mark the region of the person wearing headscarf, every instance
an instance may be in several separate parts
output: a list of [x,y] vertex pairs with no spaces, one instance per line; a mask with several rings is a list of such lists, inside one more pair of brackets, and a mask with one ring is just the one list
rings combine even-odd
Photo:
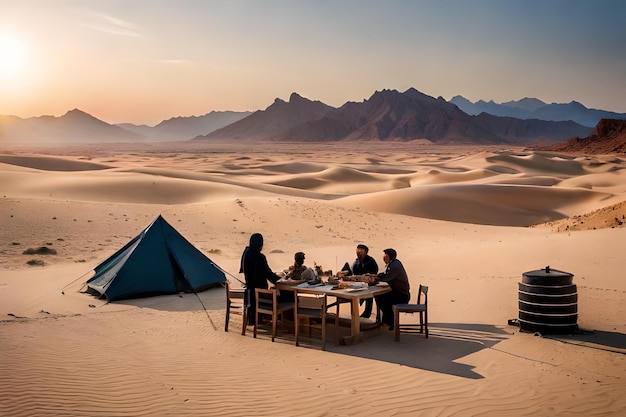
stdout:
[[249,246],[246,247],[242,255],[239,272],[244,274],[246,286],[248,324],[253,325],[256,314],[255,288],[269,289],[268,281],[275,284],[281,277],[275,274],[269,266],[266,257],[262,252],[264,240],[260,233],[255,233],[250,236]]

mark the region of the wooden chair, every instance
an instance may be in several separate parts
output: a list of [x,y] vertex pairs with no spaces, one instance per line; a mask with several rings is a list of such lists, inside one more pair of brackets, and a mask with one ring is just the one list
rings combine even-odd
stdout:
[[284,312],[291,310],[295,310],[295,302],[278,302],[276,289],[267,289],[255,288],[256,307],[256,311],[253,335],[256,339],[260,313],[261,314],[266,314],[271,316],[272,326],[272,343],[275,340],[277,332],[277,319],[280,314],[282,323],[284,324]]
[[[328,310],[327,295],[317,295],[296,293],[295,302],[295,345],[299,346],[300,323],[302,319],[307,319],[308,332],[308,336],[311,337],[311,319],[321,319],[321,348],[325,351],[326,339],[327,308]],[[334,324],[335,344],[338,344],[338,313]]]
[[[400,332],[415,332],[424,333],[426,338],[428,338],[428,287],[420,284],[416,304],[398,304],[393,306],[395,327],[394,332],[394,341],[400,341]],[[400,313],[407,313],[411,314],[418,313],[420,322],[419,324],[412,323],[410,324],[400,324]],[[422,293],[424,297],[422,302]]]
[[247,313],[245,292],[245,288],[232,288],[227,280],[226,285],[226,307],[225,328],[225,332],[228,332],[229,321],[231,314],[237,314],[242,315],[243,319],[241,335],[245,335],[247,323]]

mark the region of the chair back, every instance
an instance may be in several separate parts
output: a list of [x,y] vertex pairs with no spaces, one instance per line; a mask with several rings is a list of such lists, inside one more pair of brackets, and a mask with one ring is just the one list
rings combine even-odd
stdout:
[[313,296],[309,294],[296,293],[296,311],[299,316],[322,317],[322,315],[325,315],[327,308],[327,299],[326,295],[320,296]]
[[245,305],[245,288],[235,288],[231,287],[228,281],[226,281],[226,291],[227,303],[232,304],[235,302],[238,304],[241,303]]
[[256,309],[255,322],[253,334],[256,339],[257,329],[259,321],[259,314],[271,315],[272,325],[272,342],[275,339],[277,330],[277,316],[282,316],[281,323],[284,327],[284,312],[291,310],[294,310],[294,302],[288,301],[284,301],[279,303],[277,291],[276,289],[269,289],[255,288],[255,304]]
[[295,340],[296,346],[299,346],[300,320],[302,318],[306,318],[309,322],[309,337],[310,335],[311,326],[310,319],[312,318],[321,319],[321,344],[322,350],[325,350],[326,336],[326,322],[327,300],[327,295],[322,295],[304,294],[296,292],[295,297]]
[[245,335],[247,320],[247,312],[246,293],[244,288],[232,288],[227,280],[226,282],[226,306],[225,327],[225,331],[228,331],[230,316],[231,313],[242,315],[243,319],[242,330],[241,334]]
[[[420,283],[417,298],[417,304],[422,304],[426,305],[427,307],[428,301],[428,286],[422,285]],[[424,295],[423,300],[423,304],[422,302],[422,294]]]
[[270,314],[274,314],[274,310],[276,306],[277,302],[277,297],[276,290],[272,289],[255,288],[255,292],[256,306],[257,311],[265,312]]

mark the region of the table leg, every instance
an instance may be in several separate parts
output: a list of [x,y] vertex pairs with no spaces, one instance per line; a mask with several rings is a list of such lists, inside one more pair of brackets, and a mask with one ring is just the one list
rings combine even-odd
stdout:
[[360,341],[360,310],[359,299],[355,297],[351,299],[351,335],[347,337],[342,338],[341,344],[348,345],[355,343]]
[[358,340],[360,333],[360,304],[358,298],[353,298],[351,301],[351,314],[352,318],[351,323],[351,335],[355,337]]

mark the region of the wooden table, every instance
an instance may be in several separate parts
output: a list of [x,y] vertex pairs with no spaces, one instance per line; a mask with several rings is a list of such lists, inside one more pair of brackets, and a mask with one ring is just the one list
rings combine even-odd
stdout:
[[[340,299],[349,301],[351,305],[351,335],[343,338],[343,344],[351,344],[360,341],[360,299],[372,298],[377,295],[383,294],[392,291],[388,286],[366,286],[358,291],[352,288],[344,289],[332,289],[332,285],[310,286],[303,286],[291,285],[278,281],[276,284],[276,288],[282,291],[292,291],[295,293],[301,293],[323,295],[335,297],[339,300]],[[340,324],[338,316],[336,325]]]

